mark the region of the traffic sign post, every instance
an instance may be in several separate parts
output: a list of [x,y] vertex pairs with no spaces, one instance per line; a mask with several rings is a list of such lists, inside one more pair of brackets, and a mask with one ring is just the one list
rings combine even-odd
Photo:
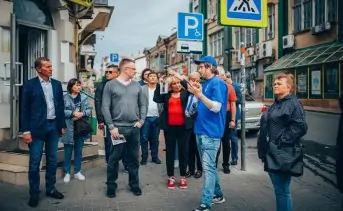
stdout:
[[118,63],[119,61],[119,54],[113,53],[111,53],[110,56],[110,62],[113,63]]
[[[250,27],[263,28],[267,27],[268,21],[267,0],[219,0],[219,24],[226,26]],[[241,170],[246,171],[245,146],[245,118],[246,114],[245,101],[246,86],[245,71],[245,44],[241,42],[241,56],[240,60],[241,66],[241,88],[242,92],[241,109]]]
[[202,54],[203,43],[204,35],[204,18],[203,14],[199,13],[185,13],[182,12],[178,13],[177,28],[177,53],[188,54],[188,73],[192,72],[191,67],[191,60],[192,54]]
[[259,28],[263,28],[267,27],[268,21],[267,0],[219,0],[220,2],[219,17],[219,21],[220,25],[229,26],[255,27]]

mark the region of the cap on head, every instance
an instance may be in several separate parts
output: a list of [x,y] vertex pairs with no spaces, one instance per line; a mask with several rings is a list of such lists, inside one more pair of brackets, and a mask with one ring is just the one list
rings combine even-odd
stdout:
[[198,65],[201,63],[209,63],[216,68],[217,68],[217,63],[214,57],[209,56],[205,56],[203,57],[199,60],[195,60],[194,63]]

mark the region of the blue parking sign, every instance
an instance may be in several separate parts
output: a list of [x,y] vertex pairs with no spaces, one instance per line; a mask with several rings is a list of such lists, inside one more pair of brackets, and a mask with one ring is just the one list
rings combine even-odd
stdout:
[[204,19],[203,14],[199,13],[185,13],[181,12],[179,13],[178,14],[178,20],[177,35],[177,39],[180,40],[192,40],[203,41],[204,33]]
[[110,62],[113,63],[118,63],[119,61],[119,55],[115,53],[111,53],[113,54],[110,54]]

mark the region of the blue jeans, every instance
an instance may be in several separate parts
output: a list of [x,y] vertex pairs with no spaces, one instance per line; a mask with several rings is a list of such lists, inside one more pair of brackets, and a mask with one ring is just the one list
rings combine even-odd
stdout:
[[82,151],[84,143],[84,139],[79,137],[74,137],[74,145],[70,144],[64,144],[64,157],[63,170],[65,174],[70,173],[70,169],[72,156],[73,150],[74,152],[74,170],[75,174],[79,173],[81,170],[82,155]]
[[140,141],[142,154],[142,160],[147,160],[148,156],[148,150],[149,152],[148,144],[150,140],[151,159],[154,160],[158,159],[159,138],[159,133],[160,131],[158,123],[158,117],[146,117],[146,118],[141,130],[141,137]]
[[56,178],[57,160],[57,156],[59,136],[60,131],[57,131],[56,126],[56,121],[51,121],[53,122],[48,122],[46,126],[47,128],[46,139],[40,139],[33,137],[32,141],[29,145],[29,157],[30,155],[29,167],[28,180],[29,178],[30,192],[29,190],[31,196],[38,196],[40,191],[39,192],[40,180],[40,164],[43,152],[43,148],[45,143],[46,168],[45,181],[46,179],[46,192],[49,192],[55,188]]
[[201,203],[211,208],[212,204],[212,200],[214,196],[224,196],[221,188],[219,179],[216,167],[216,157],[220,146],[221,140],[220,138],[212,138],[205,135],[196,135],[197,140],[197,144],[203,168],[204,176],[204,183],[202,193],[202,199]]
[[272,173],[269,173],[269,176],[272,182],[274,189],[276,198],[277,210],[278,211],[293,211],[293,206],[291,194],[291,176],[281,175],[276,174]]
[[230,136],[231,144],[231,157],[232,161],[238,161],[238,144],[237,127],[237,122],[236,120],[236,124],[235,128],[231,129],[230,135],[228,136]]
[[109,129],[106,126],[106,137],[104,139],[105,151],[105,155],[106,163],[108,163],[110,153],[111,145],[112,145],[111,136]]
[[[108,164],[109,159],[111,151],[112,143],[110,131],[107,126],[106,129],[106,136],[104,142],[105,140],[105,154],[106,164]],[[121,158],[125,169],[127,169],[127,162],[128,158],[126,151],[127,151],[125,145],[122,150],[122,154]]]

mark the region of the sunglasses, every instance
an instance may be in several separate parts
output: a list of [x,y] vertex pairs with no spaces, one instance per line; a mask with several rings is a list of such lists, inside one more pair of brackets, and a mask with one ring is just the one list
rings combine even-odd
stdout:
[[111,74],[115,72],[112,71],[105,71],[105,74]]

